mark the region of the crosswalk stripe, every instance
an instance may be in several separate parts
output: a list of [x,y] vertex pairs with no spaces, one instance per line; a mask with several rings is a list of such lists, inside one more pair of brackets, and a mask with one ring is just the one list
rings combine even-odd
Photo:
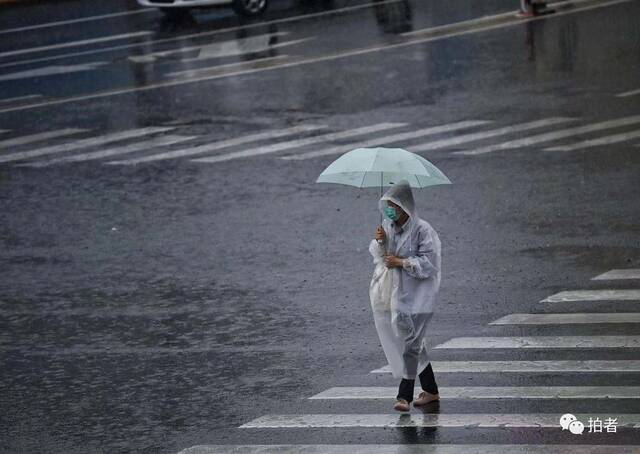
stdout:
[[591,324],[614,323],[640,323],[640,313],[549,313],[545,314],[511,314],[494,321],[489,325],[515,325],[522,324],[529,325],[566,324]]
[[542,302],[563,302],[586,301],[640,301],[640,289],[629,289],[625,290],[587,290],[565,291],[552,295],[541,301]]
[[544,149],[548,151],[571,151],[589,148],[598,146],[607,145],[618,143],[631,140],[640,137],[640,130],[634,131],[611,135],[606,136],[595,139],[587,140],[570,145],[558,146],[546,148]]
[[532,129],[564,123],[576,120],[572,118],[559,117],[555,118],[549,118],[515,125],[482,132],[472,133],[456,137],[425,143],[411,147],[411,152],[419,152],[433,150],[485,139],[517,132],[526,131]]
[[157,147],[166,146],[194,139],[198,136],[190,136],[169,135],[154,138],[149,140],[112,148],[65,157],[40,162],[30,163],[26,164],[31,167],[44,167],[59,163],[72,162],[80,162],[99,159],[124,154],[131,153],[143,150],[149,150]]
[[[439,386],[438,391],[441,398],[460,399],[571,399],[640,399],[640,386],[544,386],[518,387],[490,386],[478,387],[474,386],[468,387],[447,387]],[[311,400],[360,399],[394,399],[398,392],[398,386],[392,387],[334,387],[308,398]],[[421,390],[418,386],[415,390],[416,395]]]
[[411,131],[349,144],[316,151],[281,157],[281,159],[288,160],[302,160],[342,153],[350,149],[381,146],[386,144],[408,140],[436,134],[464,129],[489,123],[485,121],[471,120],[473,121],[465,121]]
[[68,128],[59,130],[46,132],[0,141],[0,148],[23,145],[36,142],[65,136],[85,132],[85,129],[73,128]]
[[374,125],[352,129],[340,132],[321,135],[287,142],[278,143],[268,146],[254,148],[231,153],[193,160],[196,162],[205,162],[210,163],[221,162],[229,160],[254,156],[262,155],[323,142],[348,138],[355,136],[407,126],[403,123],[380,123]]
[[26,159],[47,155],[71,151],[92,146],[95,146],[127,139],[135,138],[155,133],[167,131],[173,129],[168,127],[149,127],[108,134],[101,136],[46,147],[33,150],[0,155],[0,163]]
[[327,127],[324,125],[302,125],[278,130],[268,131],[220,141],[201,145],[189,148],[165,152],[151,155],[136,159],[109,162],[109,164],[115,164],[122,165],[133,164],[193,156],[210,152],[225,148],[263,140],[267,140],[300,133],[316,131]]
[[[400,414],[386,413],[384,414],[283,414],[262,416],[240,426],[241,429],[258,428],[305,428],[368,427],[449,427],[500,428],[517,427],[552,428],[561,431],[559,420],[562,414],[544,413],[518,414],[465,414],[431,413],[410,413]],[[617,427],[640,428],[640,414],[622,413],[617,413],[613,415],[574,414],[577,419],[586,423],[590,418],[599,417],[603,420],[607,417],[617,417]]]
[[560,348],[571,349],[614,348],[640,348],[640,336],[532,336],[530,337],[461,337],[452,339],[434,347],[436,349],[535,349],[539,348],[552,349]]
[[[431,361],[432,367],[438,373],[465,372],[475,373],[488,372],[525,372],[529,373],[562,372],[640,372],[640,360],[558,360],[554,361],[545,360],[541,361]],[[370,372],[371,373],[392,373],[388,365]]]
[[0,53],[0,58],[6,57],[46,51],[91,44],[101,43],[106,42],[130,38],[143,37],[153,33],[149,31],[139,31],[137,32],[107,36],[96,38],[74,41],[60,43],[51,45],[20,49]]
[[594,280],[615,280],[636,279],[640,279],[640,269],[615,269],[602,274],[591,279]]
[[617,94],[616,96],[619,97],[628,97],[638,95],[640,95],[640,89],[635,89],[637,90],[633,90]]
[[594,132],[617,127],[627,126],[640,123],[640,115],[627,117],[590,124],[585,126],[575,127],[557,131],[530,136],[522,139],[518,139],[475,149],[473,150],[455,152],[455,154],[466,155],[476,155],[483,154],[495,151],[525,147],[536,144],[570,137],[582,134]]
[[640,450],[640,445],[628,445],[558,444],[554,445],[546,444],[533,445],[532,444],[421,444],[411,443],[413,444],[346,444],[321,444],[313,445],[291,444],[263,445],[198,445],[182,450],[177,454],[342,454],[346,453],[355,454],[602,454],[608,452],[614,452],[618,454],[638,454]]

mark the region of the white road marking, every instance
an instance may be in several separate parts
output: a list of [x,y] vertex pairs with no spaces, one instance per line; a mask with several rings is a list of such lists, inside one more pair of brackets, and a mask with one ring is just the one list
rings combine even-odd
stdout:
[[[497,387],[441,387],[438,390],[441,398],[462,399],[604,399],[608,398],[615,399],[640,399],[640,386],[565,386]],[[398,393],[398,386],[393,387],[334,387],[310,397],[311,400],[360,399],[394,399]],[[421,391],[418,386],[415,390],[416,395]]]
[[[459,31],[460,23],[456,24],[453,32],[422,38],[411,39],[405,42],[395,43],[352,50],[335,54],[311,58],[303,58],[276,66],[247,70],[243,70],[199,78],[152,84],[140,87],[125,88],[79,96],[71,97],[28,105],[1,109],[0,113],[4,113],[70,103],[113,96],[181,85],[214,80],[222,78],[243,76],[260,72],[276,70],[305,65],[331,61],[410,46],[449,38],[520,25],[530,22],[551,19],[567,15],[615,5],[632,1],[633,0],[614,0],[589,6],[575,7],[566,11],[557,11],[552,15],[545,15],[527,18],[516,18],[514,22],[503,23]],[[570,1],[566,5],[574,5],[582,2]],[[360,5],[360,8],[370,8],[370,4]],[[187,39],[192,36],[186,35],[179,38],[181,40]],[[157,44],[159,41],[145,43],[145,45]],[[336,13],[341,10],[332,10],[331,13]],[[225,30],[219,30],[214,33],[220,33]],[[260,26],[267,24],[260,22]],[[194,36],[203,36],[201,33]],[[296,20],[303,16],[297,16]],[[394,3],[400,0],[393,0]],[[375,5],[382,5],[382,2]]]
[[563,302],[586,301],[640,301],[640,289],[628,289],[626,290],[587,290],[565,291],[552,295],[541,301],[541,303],[548,302]]
[[640,445],[630,445],[558,444],[554,445],[546,444],[535,445],[531,444],[504,444],[500,445],[484,444],[391,444],[348,444],[344,445],[332,444],[304,445],[300,444],[258,445],[198,445],[182,450],[177,454],[342,454],[346,453],[355,454],[601,454],[609,452],[619,454],[638,454],[640,450]]
[[53,27],[74,24],[84,22],[93,21],[131,15],[135,15],[145,13],[155,12],[157,9],[152,8],[150,9],[142,9],[133,11],[129,11],[92,16],[73,19],[26,26],[3,30],[0,30],[0,35],[4,34],[20,32]]
[[363,127],[335,133],[331,133],[292,141],[278,143],[267,146],[254,148],[215,156],[192,160],[192,161],[199,162],[213,163],[226,161],[234,159],[250,157],[268,154],[290,149],[297,148],[313,144],[326,142],[348,138],[355,136],[377,132],[407,126],[403,123],[382,123],[369,126]]
[[640,313],[560,313],[556,314],[511,314],[494,321],[489,325],[536,325],[559,324],[592,324],[615,323],[640,323]]
[[[277,43],[266,46],[260,50],[252,50],[248,49],[241,53],[236,55],[250,55],[253,53],[265,52],[292,46],[295,45],[310,41],[316,38],[305,38],[303,39],[293,40],[282,42]],[[181,62],[186,63],[188,62],[201,61],[213,58],[217,58],[216,56],[212,56],[205,54],[201,54],[197,57],[193,58],[182,59]],[[255,59],[251,60],[246,60],[245,63],[249,63],[257,60]]]
[[0,58],[12,56],[23,55],[31,53],[41,52],[66,48],[100,43],[124,39],[141,37],[149,35],[153,33],[149,31],[139,31],[130,33],[107,36],[96,38],[61,43],[44,46],[33,47],[4,52],[0,53]]
[[[552,428],[560,432],[560,413],[526,414],[462,414],[440,413],[406,413],[402,414],[386,413],[382,414],[293,414],[268,415],[260,417],[240,426],[241,429],[258,428],[301,428],[324,427],[328,428],[345,427],[459,427],[482,428],[506,428],[513,427]],[[640,428],[640,414],[622,413],[617,413],[618,422],[617,427]],[[600,416],[602,420],[607,415],[597,415],[592,414],[574,414],[578,420],[587,421],[591,417]]]
[[496,151],[525,147],[540,143],[552,141],[592,132],[640,123],[640,115],[636,115],[628,117],[590,124],[585,126],[575,127],[567,129],[546,133],[531,136],[521,139],[514,140],[466,151],[461,151],[455,152],[455,154],[466,155],[476,155],[488,153]]
[[617,280],[636,279],[640,279],[640,269],[615,269],[602,274],[591,279],[594,280]]
[[68,128],[59,130],[40,133],[0,141],[0,151],[4,148],[15,146],[23,145],[45,140],[71,135],[87,131],[85,129],[73,128]]
[[247,61],[237,62],[206,67],[169,73],[165,74],[165,77],[170,78],[192,78],[204,75],[210,75],[215,73],[219,74],[221,70],[233,68],[255,68],[262,63],[288,59],[289,55],[276,55],[278,56],[268,57]]
[[194,139],[198,136],[190,136],[169,135],[165,136],[157,137],[147,141],[138,142],[122,146],[91,152],[40,162],[23,164],[26,166],[33,167],[44,167],[59,163],[72,162],[80,162],[99,159],[145,150],[150,150],[159,147],[166,146]]
[[324,156],[342,153],[350,149],[368,147],[374,147],[436,134],[463,129],[485,124],[490,122],[482,121],[470,120],[472,121],[465,121],[427,128],[371,139],[365,141],[338,146],[325,149],[281,157],[281,159],[288,160],[302,160],[311,159]]
[[73,65],[50,66],[0,75],[0,81],[4,81],[17,80],[29,78],[64,74],[78,72],[95,70],[96,69],[107,64],[107,62],[94,62],[90,63]]
[[[166,38],[154,40],[149,40],[142,43],[134,43],[123,45],[53,56],[4,64],[0,64],[0,67],[11,66],[21,64],[29,64],[38,62],[96,54],[140,47],[156,46],[160,44],[173,43],[183,44],[185,40],[202,38],[211,36],[256,28],[263,28],[268,25],[301,21],[309,19],[313,19],[331,15],[337,15],[363,9],[368,9],[375,6],[371,4],[362,4],[353,6],[320,12],[296,16],[264,22],[249,23],[238,26],[224,28],[211,31],[196,33],[188,35],[181,35],[176,38]],[[404,0],[387,0],[376,3],[375,7],[387,4],[399,3]]]
[[[288,35],[288,32],[279,32],[272,35],[267,34],[245,39],[247,48],[252,52],[245,52],[241,50],[242,46],[238,44],[238,40],[231,40],[205,45],[190,46],[174,49],[143,54],[144,55],[133,55],[127,58],[131,61],[138,63],[147,63],[156,61],[158,58],[174,56],[177,57],[187,54],[194,54],[197,52],[197,57],[180,59],[183,62],[196,61],[211,58],[216,58],[241,55],[247,53],[262,51],[272,48],[268,43],[270,36],[278,37]],[[258,42],[263,45],[260,48]],[[278,43],[279,45],[288,43]]]
[[[640,372],[640,360],[561,360],[551,361],[544,361],[431,361],[432,367],[438,373],[448,373],[467,372],[474,373],[517,372],[536,373],[559,372]],[[370,372],[371,373],[392,373],[388,365]]]
[[549,147],[544,149],[548,151],[571,151],[600,146],[613,144],[631,140],[640,137],[640,130],[605,136],[594,139],[587,140],[569,145]]
[[125,165],[156,161],[168,159],[180,158],[203,154],[221,149],[253,142],[272,139],[306,132],[310,132],[326,128],[324,125],[302,125],[289,128],[253,134],[206,144],[184,149],[171,151],[147,156],[141,158],[122,161],[113,161],[108,164]]
[[640,336],[533,336],[529,337],[461,337],[452,339],[434,347],[436,349],[561,349],[583,349],[606,348],[640,348]]
[[627,91],[627,92],[620,93],[615,96],[619,97],[629,97],[637,95],[640,95],[640,89],[636,89],[638,90]]
[[28,159],[41,156],[71,151],[93,146],[101,145],[122,140],[140,137],[155,133],[167,131],[174,128],[162,127],[149,127],[147,128],[137,129],[114,133],[107,134],[102,136],[85,139],[73,142],[49,146],[33,150],[0,155],[0,163]]
[[282,43],[272,42],[277,38],[288,35],[288,32],[276,32],[278,33],[260,35],[244,38],[212,43],[206,45],[200,46],[197,57],[184,59],[182,61],[190,62],[215,58],[219,58],[244,55],[254,53],[267,51],[277,44],[282,45],[287,43]]
[[482,132],[473,133],[455,137],[417,145],[411,147],[411,152],[419,152],[433,150],[457,145],[512,133],[524,131],[552,125],[573,121],[576,119],[560,117],[558,118],[549,118],[515,125]]
[[0,99],[0,104],[6,104],[14,102],[19,102],[28,100],[33,99],[42,98],[42,94],[31,94],[33,95],[28,95],[16,97]]

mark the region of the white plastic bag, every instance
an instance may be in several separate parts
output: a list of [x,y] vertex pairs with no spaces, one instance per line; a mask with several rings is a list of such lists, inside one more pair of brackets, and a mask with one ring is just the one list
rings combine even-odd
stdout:
[[386,267],[383,263],[378,263],[374,269],[369,291],[372,309],[375,311],[389,311],[391,307],[391,302],[393,287],[393,270]]

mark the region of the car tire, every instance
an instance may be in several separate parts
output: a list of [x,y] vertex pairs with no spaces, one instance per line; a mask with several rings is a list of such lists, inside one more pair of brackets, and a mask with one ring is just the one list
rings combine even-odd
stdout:
[[255,17],[260,15],[264,13],[268,6],[269,0],[234,0],[232,6],[234,10],[238,15],[246,17]]

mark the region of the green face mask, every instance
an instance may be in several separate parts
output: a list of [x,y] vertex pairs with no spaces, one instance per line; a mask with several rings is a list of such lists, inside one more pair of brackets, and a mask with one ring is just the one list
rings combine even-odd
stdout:
[[388,207],[384,207],[384,212],[386,216],[390,219],[394,221],[397,221],[400,217],[396,209],[392,207],[386,206]]

